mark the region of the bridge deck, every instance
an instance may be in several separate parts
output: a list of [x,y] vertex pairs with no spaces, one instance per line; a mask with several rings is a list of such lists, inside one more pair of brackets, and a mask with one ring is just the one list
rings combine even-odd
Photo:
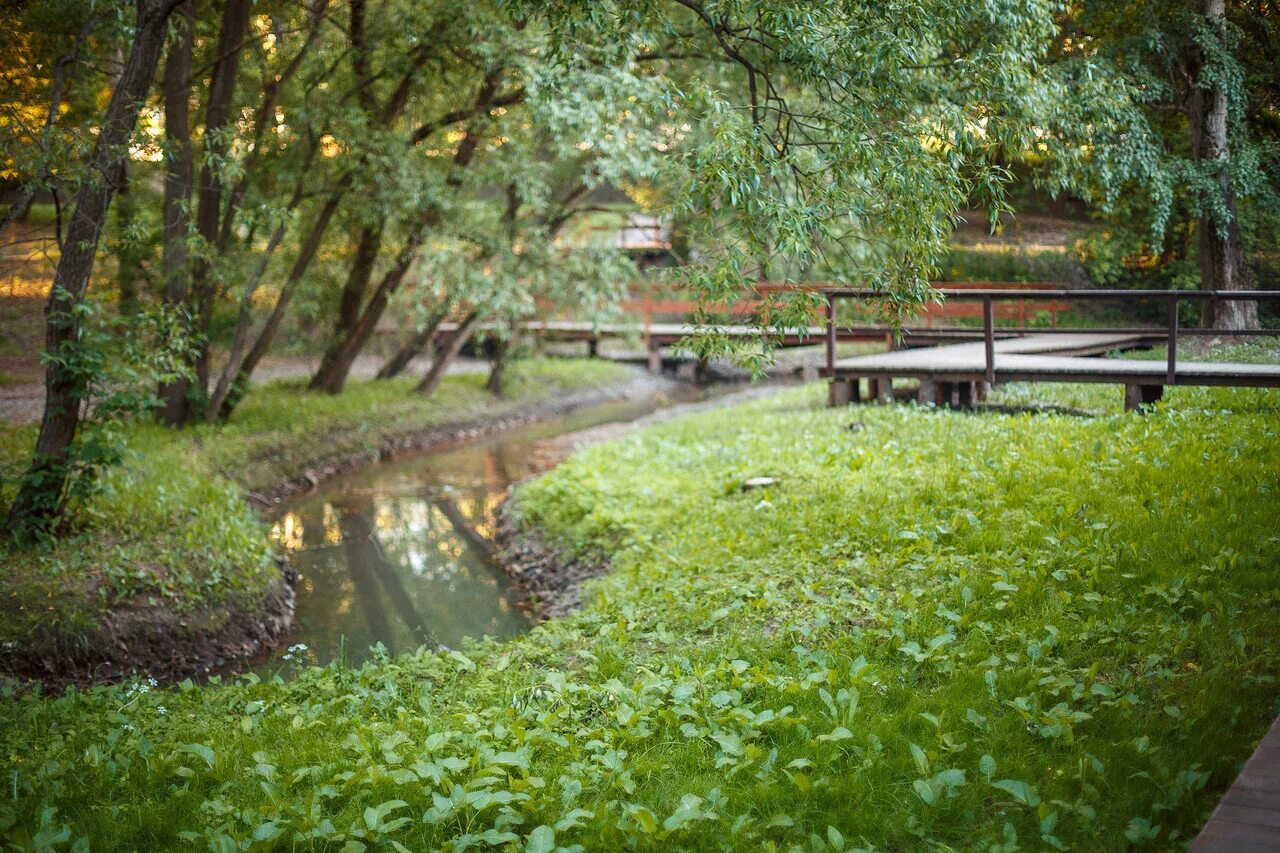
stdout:
[[[1021,338],[998,340],[994,343],[994,377],[996,381],[1062,381],[1149,385],[1167,385],[1167,364],[1162,361],[1143,361],[1084,357],[1152,342],[1149,336],[1099,333],[1093,334],[1033,335]],[[836,360],[833,375],[839,378],[865,377],[870,378],[910,377],[946,381],[984,381],[986,368],[985,349],[979,342],[907,350]],[[1173,384],[1186,385],[1280,386],[1280,365],[1193,362],[1179,360]]]
[[1242,853],[1261,853],[1265,851],[1280,851],[1280,717],[1264,737],[1234,783],[1228,791],[1191,847],[1191,853],[1208,853],[1212,851],[1238,851]]

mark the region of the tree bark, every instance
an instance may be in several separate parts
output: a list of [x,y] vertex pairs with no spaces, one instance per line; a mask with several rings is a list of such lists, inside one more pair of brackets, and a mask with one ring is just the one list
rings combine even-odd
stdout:
[[307,32],[297,53],[277,76],[268,76],[263,85],[263,96],[255,115],[252,147],[242,166],[242,173],[228,195],[228,200],[222,219],[216,250],[217,255],[225,253],[230,244],[233,226],[258,161],[267,147],[262,144],[268,128],[272,126],[275,118],[275,108],[280,92],[300,68],[303,60],[314,45],[324,21],[330,0],[313,0],[309,13]]
[[[178,32],[166,58],[163,80],[166,146],[166,169],[164,182],[163,267],[164,285],[163,296],[165,304],[174,307],[184,305],[187,299],[190,269],[188,240],[189,214],[193,175],[193,148],[191,139],[189,98],[194,40],[195,0],[184,0],[177,10],[179,21]],[[189,420],[188,382],[183,378],[161,386],[158,394],[163,402],[157,416],[163,422],[173,427]]]
[[76,309],[83,303],[110,203],[121,182],[128,153],[128,143],[155,72],[175,0],[137,0],[137,21],[129,56],[108,104],[86,173],[92,177],[78,189],[66,241],[55,274],[46,312],[46,352],[51,358],[46,365],[44,410],[34,458],[8,514],[8,529],[20,537],[38,527],[48,528],[64,510],[70,450],[79,428],[85,391],[84,378],[67,360],[74,360],[74,350],[83,328]]
[[502,397],[506,369],[509,363],[510,350],[512,342],[510,338],[500,338],[493,340],[490,358],[490,371],[486,383],[486,390],[495,396]]
[[[243,354],[252,322],[253,297],[260,285],[273,254],[281,243],[288,230],[288,218],[282,218],[270,237],[266,247],[245,284],[231,346],[224,366],[205,412],[205,421],[212,422],[217,420],[243,363]],[[319,137],[313,137],[304,163],[295,183],[294,190],[285,210],[286,214],[294,210],[303,198],[307,174],[319,147]]]
[[425,396],[430,396],[438,387],[445,373],[469,338],[479,318],[479,311],[471,311],[460,323],[446,345],[442,348],[426,374],[415,390]]
[[268,317],[236,374],[222,403],[217,409],[219,419],[227,419],[242,396],[254,369],[269,350],[282,322],[295,291],[319,248],[327,228],[351,183],[352,175],[348,172],[317,216],[282,287],[272,311]]
[[130,232],[137,221],[138,207],[136,192],[131,191],[127,162],[121,178],[114,214],[117,236],[115,251],[117,262],[116,278],[119,312],[122,317],[136,313],[139,304],[138,277],[143,262],[143,254]]
[[[221,162],[230,150],[226,133],[231,121],[233,100],[241,53],[253,0],[225,0],[216,50],[216,58],[211,77],[204,129],[205,149],[197,190],[196,229],[204,246],[211,250],[218,244],[224,191]],[[209,343],[207,338],[218,288],[208,255],[196,257],[192,268],[191,295],[194,300],[196,327],[203,337],[198,346],[195,362],[197,390],[201,396],[207,393],[209,374]]]
[[346,342],[350,341],[360,321],[362,306],[381,246],[386,218],[380,218],[377,223],[362,228],[355,255],[341,295],[331,345],[326,349],[321,362],[309,384],[310,390],[324,390],[335,385],[340,391],[345,377],[336,375],[341,369],[339,365],[343,358]]
[[354,360],[373,333],[392,296],[400,286],[412,265],[433,218],[431,222],[424,221],[415,225],[392,267],[384,276],[378,287],[348,333],[326,352],[323,363],[312,380],[310,388],[335,395],[342,391]]
[[414,358],[434,346],[438,329],[445,316],[444,312],[438,312],[432,316],[421,330],[415,332],[411,337],[384,365],[377,374],[376,379],[389,379],[398,376]]
[[[1245,253],[1230,174],[1229,113],[1228,95],[1221,85],[1210,81],[1202,85],[1206,59],[1200,46],[1194,43],[1191,47],[1191,70],[1193,83],[1190,94],[1190,109],[1194,154],[1197,161],[1210,165],[1225,216],[1202,215],[1197,228],[1198,253],[1202,290],[1247,290],[1253,286],[1253,275]],[[1206,325],[1225,330],[1258,328],[1257,303],[1233,300],[1207,305]],[[1224,0],[1192,0],[1197,10],[1220,32],[1226,27]]]

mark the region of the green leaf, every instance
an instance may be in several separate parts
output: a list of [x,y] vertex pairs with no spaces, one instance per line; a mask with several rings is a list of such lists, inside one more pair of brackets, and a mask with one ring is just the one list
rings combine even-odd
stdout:
[[1019,803],[1033,807],[1038,806],[1040,802],[1040,795],[1035,787],[1023,781],[1008,779],[1003,779],[991,784],[996,788],[1006,791]]
[[526,853],[551,853],[555,848],[555,832],[550,826],[544,824],[537,827],[528,835],[525,849]]
[[910,743],[909,746],[912,757],[919,772],[923,775],[929,773],[930,769],[930,763],[926,753],[921,747],[914,743]]
[[210,770],[214,770],[215,760],[215,753],[210,747],[204,744],[194,743],[185,746],[183,750],[189,753],[197,756],[204,760]]

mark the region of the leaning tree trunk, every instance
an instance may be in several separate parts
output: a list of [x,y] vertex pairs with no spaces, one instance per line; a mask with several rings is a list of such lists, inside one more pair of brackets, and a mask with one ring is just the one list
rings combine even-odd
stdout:
[[462,320],[446,345],[441,350],[417,388],[417,392],[425,396],[430,396],[438,387],[445,373],[468,339],[478,320],[479,314],[473,311]]
[[391,269],[387,272],[347,336],[329,351],[312,381],[310,387],[331,394],[341,393],[354,361],[372,335],[392,297],[403,281],[415,259],[428,227],[425,221],[415,226]]
[[[1227,221],[1215,221],[1216,217],[1203,215],[1197,230],[1199,262],[1202,288],[1206,290],[1247,290],[1253,285],[1253,277],[1244,249],[1229,168],[1230,151],[1228,118],[1229,112],[1228,96],[1220,81],[1209,79],[1202,85],[1206,62],[1200,46],[1193,44],[1190,52],[1193,85],[1190,94],[1190,113],[1194,151],[1197,161],[1209,164],[1221,198]],[[1206,323],[1219,330],[1254,329],[1259,327],[1256,302],[1220,301],[1209,307]],[[1219,33],[1226,25],[1224,0],[1193,0],[1199,11]]]
[[434,344],[439,326],[444,319],[445,313],[436,313],[431,317],[423,328],[412,335],[383,366],[376,375],[376,379],[389,379],[398,376],[409,364],[412,360],[428,349]]
[[70,364],[83,327],[77,309],[83,303],[108,209],[124,175],[129,140],[156,70],[174,0],[138,0],[136,25],[129,57],[114,89],[86,171],[89,177],[75,195],[72,217],[46,309],[46,353],[51,357],[46,366],[44,411],[33,461],[8,514],[9,530],[20,536],[37,527],[48,527],[62,512],[65,498],[70,450],[79,428],[85,389],[83,378]]

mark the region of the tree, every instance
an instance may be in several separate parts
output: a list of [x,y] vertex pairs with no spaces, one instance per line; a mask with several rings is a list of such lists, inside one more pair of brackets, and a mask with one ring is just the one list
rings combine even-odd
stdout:
[[[1182,259],[1205,289],[1249,289],[1255,282],[1253,255],[1276,248],[1275,223],[1280,213],[1280,121],[1276,120],[1280,83],[1274,71],[1274,46],[1280,42],[1280,21],[1249,0],[1161,0],[1154,2],[1095,1],[1072,6],[1056,41],[1052,65],[1067,81],[1056,123],[1062,142],[1044,150],[1060,187],[1082,193],[1111,231],[1166,259]],[[1231,300],[1209,310],[1204,322],[1223,329],[1257,327],[1256,304]],[[1085,109],[1093,114],[1094,122],[1083,121]]]
[[7,516],[9,529],[19,535],[36,528],[47,528],[62,512],[68,473],[68,461],[80,422],[86,379],[77,368],[77,345],[83,327],[80,313],[111,200],[123,180],[129,141],[142,103],[147,95],[164,42],[168,21],[177,0],[137,0],[134,32],[128,57],[108,104],[89,162],[88,175],[76,192],[66,242],[57,268],[46,311],[46,344],[45,405],[33,460]]

